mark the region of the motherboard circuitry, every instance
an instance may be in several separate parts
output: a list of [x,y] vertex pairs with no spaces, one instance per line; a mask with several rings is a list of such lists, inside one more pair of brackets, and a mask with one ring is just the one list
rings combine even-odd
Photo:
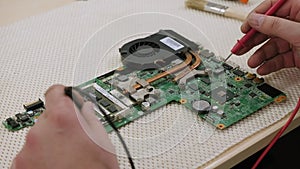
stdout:
[[25,110],[24,112],[18,113],[13,117],[10,117],[3,121],[3,125],[10,131],[17,131],[24,128],[29,126],[33,126],[37,120],[37,119],[43,112],[45,110],[43,101],[40,99],[36,101],[31,103],[25,104],[23,106]]
[[[205,120],[220,129],[224,129],[232,125],[253,113],[274,102],[280,103],[286,99],[286,95],[281,91],[264,82],[264,78],[258,77],[252,73],[244,71],[237,66],[232,65],[225,63],[211,52],[171,30],[160,30],[159,32],[144,38],[134,40],[123,45],[119,50],[123,66],[102,75],[82,84],[77,86],[96,100],[98,105],[106,112],[117,128],[121,127],[148,113],[150,113],[159,108],[169,103],[174,102],[185,106]],[[6,119],[3,123],[8,130],[15,131],[33,124],[17,116]],[[108,132],[112,131],[111,126],[106,122],[103,114],[95,109],[96,114]],[[27,120],[33,121],[28,114],[30,110],[23,113],[28,116]],[[38,110],[43,109],[39,106]]]

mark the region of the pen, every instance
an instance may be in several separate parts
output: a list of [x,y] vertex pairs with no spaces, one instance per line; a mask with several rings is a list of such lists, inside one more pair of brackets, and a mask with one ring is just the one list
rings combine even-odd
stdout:
[[[239,40],[237,42],[231,50],[231,53],[229,55],[224,61],[225,63],[232,55],[233,54],[237,54],[238,51],[244,47],[246,47],[245,43],[251,38],[252,38],[257,31],[255,29],[251,28],[252,29],[248,32]],[[278,0],[274,5],[269,8],[265,14],[265,15],[269,15],[269,16],[274,14],[279,8],[280,7],[281,7],[286,0]]]

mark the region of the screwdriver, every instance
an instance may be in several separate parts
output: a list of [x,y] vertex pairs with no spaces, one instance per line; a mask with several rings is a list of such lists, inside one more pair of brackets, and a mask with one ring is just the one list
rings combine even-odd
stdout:
[[[254,36],[257,31],[253,28],[251,28],[251,30],[244,35],[240,40],[237,40],[237,42],[231,50],[231,52],[227,58],[223,61],[226,62],[233,54],[237,54],[238,51],[243,48],[246,47],[245,43],[251,38]],[[284,3],[287,0],[278,0],[274,5],[269,8],[265,14],[269,16],[274,14]]]

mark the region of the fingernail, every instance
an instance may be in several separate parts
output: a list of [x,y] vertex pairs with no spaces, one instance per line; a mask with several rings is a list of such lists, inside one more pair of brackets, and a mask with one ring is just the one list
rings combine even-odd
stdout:
[[264,15],[255,13],[251,13],[249,16],[248,21],[251,27],[258,28],[262,25],[265,17]]

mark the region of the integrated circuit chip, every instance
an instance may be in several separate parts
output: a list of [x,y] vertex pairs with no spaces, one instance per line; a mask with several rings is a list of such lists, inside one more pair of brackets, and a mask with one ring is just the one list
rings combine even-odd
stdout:
[[18,121],[20,121],[25,122],[29,120],[29,116],[27,114],[21,113],[19,113],[14,116],[16,116]]
[[259,86],[257,86],[257,88],[266,94],[273,98],[280,95],[281,93],[282,95],[282,92],[275,88],[265,83]]
[[99,102],[102,106],[106,107],[110,105],[109,101],[108,101],[104,99]]
[[223,104],[227,101],[231,100],[234,96],[234,93],[229,90],[226,89],[222,86],[219,87],[215,89],[211,92],[212,98],[221,104]]
[[230,65],[226,63],[224,63],[221,65],[225,68],[223,69],[230,70],[234,68]]
[[201,78],[201,81],[208,85],[211,83],[210,79],[208,78]]
[[243,76],[245,73],[242,71],[238,69],[236,69],[232,72],[236,75],[239,76]]
[[124,82],[128,80],[128,77],[125,75],[120,75],[117,77],[117,81],[118,80],[122,82]]
[[248,88],[252,87],[252,84],[248,83],[244,85],[244,86]]
[[9,118],[7,119],[6,120],[7,124],[11,126],[13,129],[19,127],[20,126],[14,119],[10,118]]
[[252,92],[248,94],[250,95],[249,96],[253,98],[254,97],[258,95]]
[[194,83],[191,83],[187,86],[194,91],[197,91],[198,89],[198,85]]
[[112,113],[113,113],[117,112],[117,108],[113,105],[109,107],[108,106],[107,110]]

